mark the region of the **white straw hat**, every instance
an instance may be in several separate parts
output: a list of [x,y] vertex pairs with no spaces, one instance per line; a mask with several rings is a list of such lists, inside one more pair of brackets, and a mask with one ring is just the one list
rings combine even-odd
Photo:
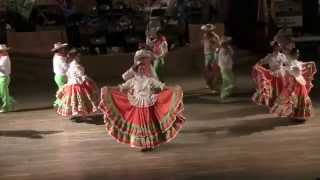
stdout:
[[54,52],[60,49],[64,48],[68,46],[68,45],[69,44],[65,43],[58,42],[54,44],[54,48],[50,50],[53,52]]
[[143,49],[140,50],[139,50],[135,53],[134,57],[134,61],[135,63],[139,61],[141,58],[149,58],[153,59],[154,57],[153,53],[151,51]]
[[0,44],[0,51],[7,51],[11,49],[5,45],[7,44]]
[[202,25],[201,28],[202,31],[212,31],[217,27],[215,25],[211,24],[205,24],[207,25]]

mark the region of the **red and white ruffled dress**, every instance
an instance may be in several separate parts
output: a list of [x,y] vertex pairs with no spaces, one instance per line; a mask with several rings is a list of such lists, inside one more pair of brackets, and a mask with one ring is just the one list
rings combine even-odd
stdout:
[[288,117],[297,120],[307,120],[313,116],[313,108],[311,98],[308,96],[313,86],[312,81],[316,72],[316,66],[314,62],[308,62],[304,63],[297,60],[292,60],[290,63],[285,77],[286,83],[279,96],[276,100],[272,108],[271,107],[271,112],[276,114],[281,117]]
[[86,76],[84,72],[84,68],[79,64],[74,59],[69,65],[68,69],[67,74],[68,81],[66,85],[64,85],[62,89],[57,92],[58,103],[57,110],[57,114],[64,116],[85,116],[98,110],[99,94],[99,90],[94,82]]
[[[276,99],[280,94],[284,88],[285,80],[284,76],[285,74],[284,69],[284,65],[288,63],[287,59],[285,55],[281,53],[273,53],[268,55],[264,58],[257,64],[253,68],[252,77],[256,85],[256,91],[251,99],[257,104],[266,106],[270,108],[273,106]],[[268,64],[268,68],[263,66]]]
[[[128,144],[132,147],[143,149],[155,148],[161,144],[168,142],[175,138],[181,129],[185,121],[183,114],[184,107],[183,104],[183,92],[180,86],[170,87],[164,87],[164,84],[157,80],[146,76],[136,76],[127,81],[118,88],[112,88],[106,87],[102,88],[101,97],[100,108],[103,113],[107,132],[120,143]],[[156,89],[161,90],[160,92],[156,93]]]

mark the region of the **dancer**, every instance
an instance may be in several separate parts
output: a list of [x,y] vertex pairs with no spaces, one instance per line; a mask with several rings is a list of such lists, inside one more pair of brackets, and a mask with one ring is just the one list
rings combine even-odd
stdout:
[[232,48],[230,44],[232,38],[226,36],[221,39],[221,40],[219,52],[218,57],[218,64],[221,72],[222,80],[222,84],[221,89],[220,98],[222,101],[225,100],[226,97],[230,96],[234,87],[234,77],[232,69],[233,65],[233,62],[232,57],[234,53]]
[[[155,57],[152,51],[151,52],[145,44],[140,44],[139,48],[141,48],[135,53],[134,60],[134,64],[136,64],[139,62],[140,62],[144,65],[146,70],[150,73],[152,78],[158,79],[157,75],[153,67],[153,63],[155,59]],[[122,78],[126,81],[134,77],[135,72],[134,71],[132,67],[131,66],[123,75],[122,73]]]
[[256,104],[260,105],[264,105],[271,108],[276,98],[281,92],[285,82],[284,75],[285,75],[284,66],[289,62],[284,54],[280,52],[280,47],[279,42],[273,41],[270,43],[273,48],[273,52],[262,59],[254,66],[252,75],[255,82],[257,86],[256,88],[256,92],[253,96],[252,99]]
[[[67,75],[66,75],[68,67],[67,58],[67,49],[68,45],[67,43],[63,43],[59,42],[54,44],[54,48],[50,51],[54,52],[53,61],[53,70],[55,75],[54,78],[56,84],[58,88],[58,92],[67,82]],[[53,105],[54,105],[55,108],[58,104],[58,99],[56,99]]]
[[202,41],[204,49],[205,63],[205,80],[208,87],[209,87],[213,94],[219,93],[218,92],[218,82],[220,77],[220,70],[218,64],[218,50],[220,41],[220,37],[214,32],[215,26],[211,24],[207,24],[200,27],[203,32],[203,36]]
[[276,114],[281,117],[288,117],[294,119],[292,120],[304,121],[312,117],[313,113],[313,108],[311,99],[308,94],[313,86],[312,81],[316,72],[316,67],[314,62],[302,62],[298,60],[299,56],[299,52],[297,49],[293,49],[288,56],[288,65],[286,68],[286,73],[285,80],[286,78],[286,83],[279,96],[276,100],[275,103],[271,109],[271,112]]
[[4,44],[0,44],[0,104],[1,102],[0,111],[2,113],[8,112],[13,110],[14,99],[10,96],[9,91],[10,78],[11,70],[11,63],[10,58],[8,52],[10,48],[9,48]]
[[150,32],[147,38],[147,45],[151,47],[154,55],[155,57],[155,59],[153,63],[153,67],[158,79],[162,81],[162,73],[165,62],[165,58],[168,52],[168,44],[165,36],[161,34],[160,30],[155,31],[157,32]]
[[80,58],[80,53],[75,49],[69,50],[68,57],[69,67],[67,71],[67,75],[68,79],[67,83],[58,91],[57,96],[59,103],[57,106],[57,114],[64,116],[71,116],[76,117],[83,118],[88,115],[97,111],[98,99],[99,98],[98,89],[94,82],[85,75],[84,68],[79,64]]
[[112,88],[106,87],[102,88],[101,97],[100,108],[104,115],[105,122],[107,133],[121,143],[129,144],[131,147],[138,148],[144,151],[152,149],[175,138],[181,129],[186,119],[182,116],[183,110],[183,93],[181,87],[167,87],[159,81],[149,76],[151,75],[142,63],[138,62],[133,69],[136,71],[135,76],[124,83],[117,88]]

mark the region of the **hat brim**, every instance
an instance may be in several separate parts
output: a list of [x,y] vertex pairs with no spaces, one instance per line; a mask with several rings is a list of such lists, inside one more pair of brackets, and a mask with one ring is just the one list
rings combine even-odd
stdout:
[[68,53],[69,54],[75,54],[79,53],[79,51],[75,49],[71,49]]
[[54,49],[51,49],[52,52],[56,52],[56,51],[67,47],[69,45],[67,44],[62,44],[61,46],[53,48]]
[[139,55],[134,57],[135,61],[139,61],[139,60],[144,58],[148,58],[152,59],[153,57],[150,55]]
[[202,27],[201,25],[201,30],[204,31],[214,31],[216,28],[216,26],[212,25],[203,25]]
[[0,51],[8,51],[12,48],[7,47],[7,48],[0,49]]

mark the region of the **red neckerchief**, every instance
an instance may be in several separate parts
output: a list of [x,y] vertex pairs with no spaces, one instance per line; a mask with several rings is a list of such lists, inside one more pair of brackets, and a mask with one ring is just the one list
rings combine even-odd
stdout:
[[8,54],[0,54],[0,58],[4,57],[8,57]]
[[64,54],[58,53],[54,53],[57,55],[63,57],[68,57]]

